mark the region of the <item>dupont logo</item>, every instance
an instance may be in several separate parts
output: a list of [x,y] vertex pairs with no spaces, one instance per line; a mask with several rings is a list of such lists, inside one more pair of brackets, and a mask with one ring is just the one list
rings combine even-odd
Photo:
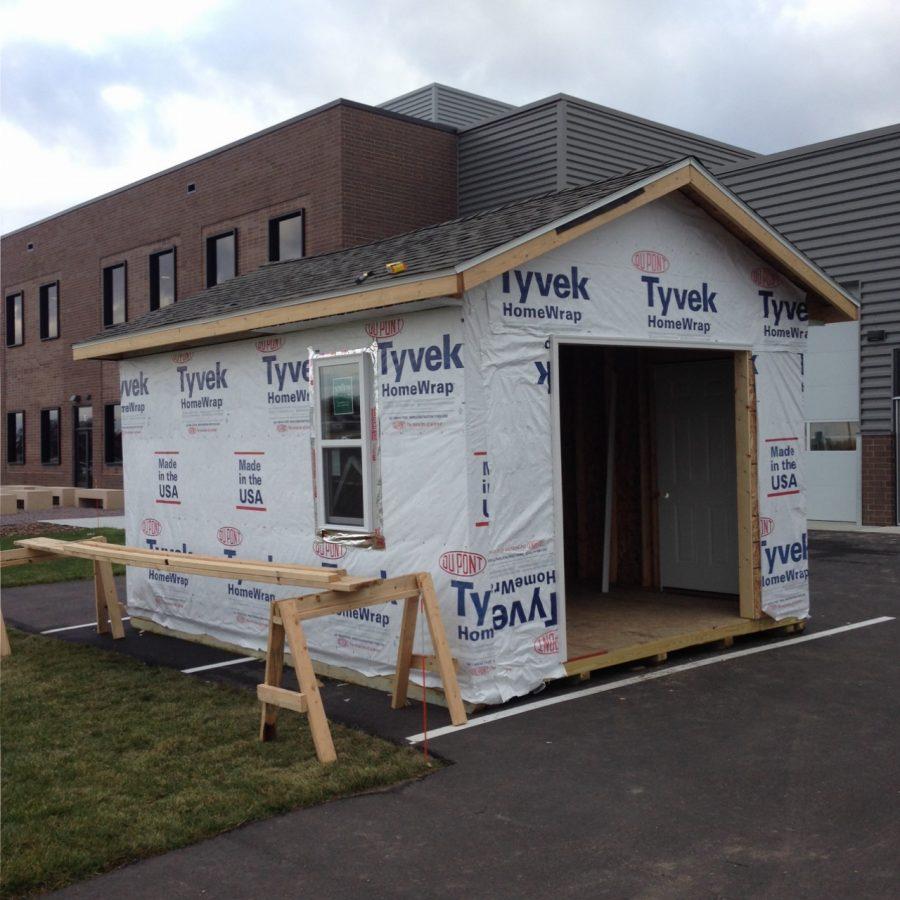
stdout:
[[174,363],[179,364],[183,364],[189,362],[192,358],[194,354],[190,351],[184,351],[173,354],[171,358]]
[[751,271],[751,279],[758,287],[766,289],[773,289],[781,284],[781,278],[777,272],[765,267],[759,267]]
[[276,426],[276,430],[280,433],[284,433],[288,430],[288,426],[284,423],[280,423]]
[[197,430],[196,426],[190,425],[187,430],[189,435],[193,435],[197,433]]
[[242,542],[243,536],[240,530],[233,526],[223,526],[218,529],[217,534],[217,539],[223,546],[230,547],[239,546]]
[[559,651],[559,645],[558,630],[554,629],[545,632],[534,639],[533,644],[535,652],[542,655],[556,655]]
[[670,263],[668,258],[660,252],[652,250],[638,250],[632,256],[632,265],[636,268],[644,272],[654,274],[659,274],[667,271],[669,267]]
[[343,558],[346,554],[346,547],[342,545],[324,541],[318,541],[313,543],[313,551],[320,558],[328,560],[334,560]]
[[445,572],[452,575],[470,577],[478,574],[483,571],[486,565],[485,557],[477,553],[467,551],[458,550],[445,552],[439,559],[440,568]]
[[389,319],[368,322],[365,326],[366,333],[375,340],[392,338],[401,333],[404,326],[404,318],[393,318]]
[[282,338],[278,337],[269,337],[256,341],[255,346],[257,351],[263,353],[275,352],[281,348],[284,342]]
[[760,529],[760,536],[763,538],[771,534],[774,529],[774,519],[770,517],[759,517]]
[[162,530],[162,524],[157,520],[153,518],[144,518],[140,524],[140,530],[144,535],[152,537],[158,536]]

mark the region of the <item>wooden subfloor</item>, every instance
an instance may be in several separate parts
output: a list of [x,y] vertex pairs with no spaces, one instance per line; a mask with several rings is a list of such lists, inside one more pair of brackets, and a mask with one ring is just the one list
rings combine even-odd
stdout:
[[638,589],[614,588],[606,595],[590,584],[567,586],[566,615],[568,649],[567,674],[574,675],[630,661],[658,657],[664,659],[667,652],[687,647],[722,641],[727,646],[736,636],[769,629],[803,627],[795,618],[777,622],[767,617],[758,621],[739,617],[737,598],[685,594]]

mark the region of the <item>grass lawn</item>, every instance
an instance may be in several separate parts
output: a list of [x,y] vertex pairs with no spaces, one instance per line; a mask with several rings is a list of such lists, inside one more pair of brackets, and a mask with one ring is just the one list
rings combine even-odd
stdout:
[[[0,571],[0,582],[4,588],[93,578],[93,563],[88,560],[60,557],[52,560],[40,561],[33,564],[12,567]],[[109,528],[71,529],[63,531],[54,531],[50,525],[46,532],[42,532],[40,536],[65,540],[76,540],[94,536],[105,536],[108,542],[123,545],[125,540],[124,529]],[[14,549],[16,540],[24,537],[36,537],[32,532],[26,535],[11,535],[0,538],[0,550]],[[114,565],[114,575],[124,574],[124,566]]]
[[55,888],[138,859],[182,846],[259,818],[424,775],[429,769],[419,753],[332,723],[338,762],[325,768],[317,762],[305,717],[285,710],[280,714],[278,740],[262,744],[257,739],[260,707],[250,692],[206,683],[169,669],[146,666],[124,656],[12,630],[12,656],[3,660],[0,710],[3,744],[2,789],[2,870],[0,892],[6,897]]

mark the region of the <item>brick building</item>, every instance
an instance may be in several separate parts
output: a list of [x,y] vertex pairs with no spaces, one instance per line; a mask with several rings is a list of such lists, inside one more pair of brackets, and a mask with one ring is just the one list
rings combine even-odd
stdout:
[[561,93],[520,107],[439,85],[429,85],[375,107],[340,100],[2,237],[2,285],[7,327],[2,376],[3,479],[4,483],[122,485],[115,429],[119,387],[115,364],[71,361],[71,345],[112,324],[172,301],[183,301],[217,280],[252,270],[282,255],[312,255],[367,242],[452,217],[688,156],[694,156],[861,301],[862,322],[811,331],[806,363],[809,518],[883,525],[897,522],[900,397],[900,306],[895,248],[900,237],[899,125],[765,156]]

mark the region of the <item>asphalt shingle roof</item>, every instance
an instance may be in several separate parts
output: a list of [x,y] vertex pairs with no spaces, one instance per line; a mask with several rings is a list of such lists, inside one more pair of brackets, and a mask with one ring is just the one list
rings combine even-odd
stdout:
[[[363,272],[374,271],[364,282],[365,288],[401,281],[411,275],[425,275],[448,270],[628,187],[672,165],[668,162],[602,181],[526,199],[360,246],[304,258],[268,264],[171,305],[107,329],[90,340],[97,341],[198,320],[219,317],[292,301],[298,302],[325,294],[358,291],[355,279]],[[409,267],[403,275],[393,276],[386,271],[385,263],[402,260]]]

